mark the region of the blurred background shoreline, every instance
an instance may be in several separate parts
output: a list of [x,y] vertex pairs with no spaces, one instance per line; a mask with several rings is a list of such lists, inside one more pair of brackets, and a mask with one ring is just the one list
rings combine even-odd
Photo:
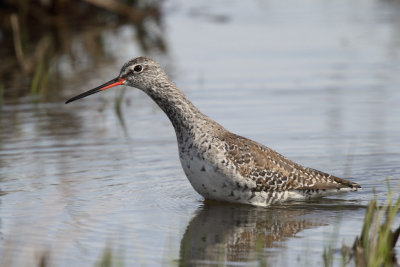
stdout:
[[62,84],[68,82],[65,71],[72,70],[83,72],[87,72],[101,64],[109,63],[115,60],[115,55],[108,53],[104,43],[104,32],[117,31],[121,25],[130,25],[134,28],[136,33],[135,37],[143,53],[155,52],[160,53],[166,52],[167,46],[164,39],[161,2],[97,0],[80,0],[68,1],[60,0],[26,1],[17,1],[7,0],[0,3],[1,18],[0,22],[2,63],[0,67],[1,93],[3,103],[14,102],[21,96],[31,95],[38,100],[48,100],[56,98],[62,88]]

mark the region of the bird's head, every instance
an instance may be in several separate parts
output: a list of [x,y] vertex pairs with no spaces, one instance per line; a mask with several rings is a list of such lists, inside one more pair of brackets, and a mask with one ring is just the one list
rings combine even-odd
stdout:
[[157,62],[150,58],[144,57],[138,57],[131,60],[124,64],[121,70],[119,76],[95,88],[78,95],[66,101],[66,104],[104,90],[120,85],[126,85],[137,88],[147,93],[154,88],[156,88],[156,84],[165,79],[168,79],[165,73]]

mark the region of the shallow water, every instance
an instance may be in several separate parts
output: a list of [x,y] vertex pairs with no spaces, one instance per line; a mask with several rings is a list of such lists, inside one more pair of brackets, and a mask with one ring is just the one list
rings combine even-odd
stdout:
[[[286,2],[274,1],[219,1],[212,4],[191,2],[167,1],[165,5],[165,30],[170,53],[162,55],[150,54],[162,63],[178,85],[201,110],[231,131],[258,141],[302,164],[361,183],[363,191],[305,203],[293,203],[267,209],[220,203],[207,203],[192,189],[180,166],[174,131],[167,118],[145,94],[130,88],[126,91],[122,107],[125,130],[115,111],[114,99],[121,89],[111,90],[64,106],[63,101],[114,77],[124,61],[141,53],[134,39],[135,31],[127,25],[119,27],[117,31],[106,31],[103,38],[109,53],[116,56],[115,62],[100,65],[89,73],[77,73],[58,98],[51,101],[35,103],[26,97],[2,106],[0,117],[0,257],[5,265],[26,266],[36,262],[42,253],[48,253],[50,264],[61,266],[88,266],[99,260],[106,246],[110,246],[126,265],[192,264],[207,265],[256,265],[264,263],[277,266],[291,266],[295,261],[301,265],[321,265],[324,247],[340,248],[343,242],[350,245],[360,232],[366,205],[373,197],[375,187],[380,203],[386,199],[386,177],[394,187],[400,181],[400,53],[400,5],[394,1],[318,1]],[[336,264],[341,265],[339,253]]]

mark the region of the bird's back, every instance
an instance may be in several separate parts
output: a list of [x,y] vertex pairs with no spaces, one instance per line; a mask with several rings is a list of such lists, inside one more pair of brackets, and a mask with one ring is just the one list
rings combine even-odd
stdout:
[[256,142],[241,136],[226,131],[221,138],[225,141],[226,156],[236,167],[238,172],[244,179],[248,179],[252,181],[256,184],[255,192],[268,192],[291,191],[304,195],[305,197],[310,196],[326,195],[339,192],[350,191],[357,191],[361,186],[357,184],[320,171],[302,166],[292,161],[273,150]]

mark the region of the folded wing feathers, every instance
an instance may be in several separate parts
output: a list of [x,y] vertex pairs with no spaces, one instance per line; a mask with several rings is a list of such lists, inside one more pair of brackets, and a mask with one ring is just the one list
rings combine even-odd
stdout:
[[357,184],[314,169],[304,167],[288,159],[271,149],[249,139],[230,133],[224,136],[225,145],[227,152],[227,157],[236,165],[237,169],[244,178],[252,180],[256,182],[256,189],[261,191],[278,190],[299,190],[320,189],[320,190],[337,189],[357,190],[362,187]]

